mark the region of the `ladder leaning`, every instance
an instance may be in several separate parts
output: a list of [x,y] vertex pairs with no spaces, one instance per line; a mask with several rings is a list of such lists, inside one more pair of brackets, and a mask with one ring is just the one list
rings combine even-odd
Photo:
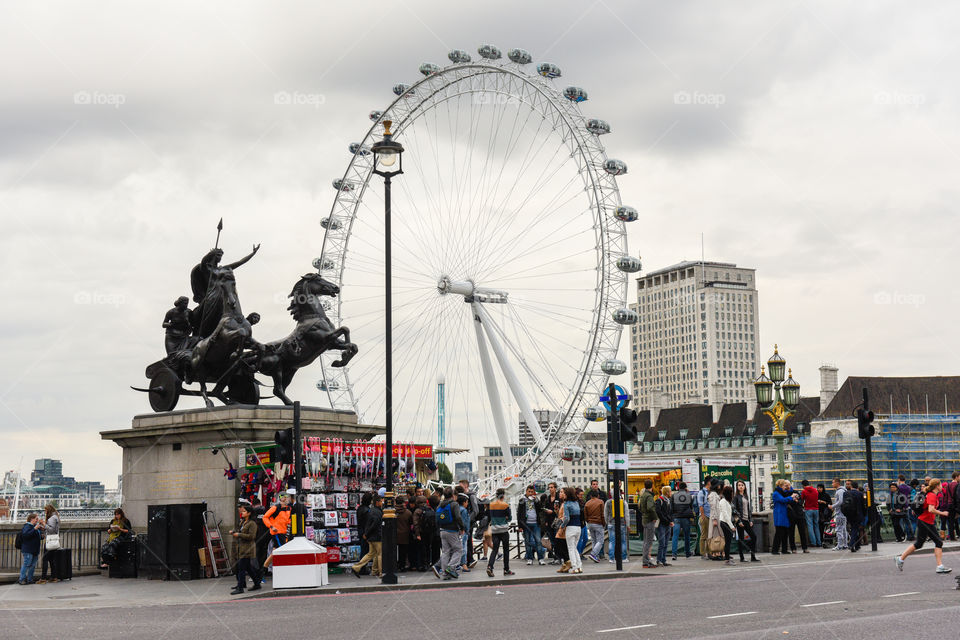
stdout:
[[209,562],[213,572],[213,577],[218,577],[230,574],[230,566],[220,528],[220,522],[217,520],[213,511],[208,510],[203,513],[203,520],[205,540],[205,544]]

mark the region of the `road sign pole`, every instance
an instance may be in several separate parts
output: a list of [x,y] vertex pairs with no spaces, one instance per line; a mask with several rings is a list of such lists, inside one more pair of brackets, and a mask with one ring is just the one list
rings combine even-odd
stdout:
[[[868,432],[865,439],[865,457],[867,468],[867,481],[868,487],[867,494],[868,516],[868,524],[870,528],[871,550],[875,552],[878,550],[879,524],[875,500],[876,492],[874,484],[873,469],[873,462],[871,440],[871,434]],[[862,389],[863,399],[863,410],[865,413],[869,411],[868,403],[869,403],[867,387]]]
[[[612,501],[614,520],[614,550],[616,571],[623,571],[623,561],[621,549],[623,544],[622,527],[622,519],[624,515],[621,508],[621,471],[615,468],[612,472],[613,482]],[[623,445],[619,433],[619,410],[616,386],[612,382],[608,389],[608,448],[610,454],[623,454]],[[608,454],[608,467],[610,458]]]

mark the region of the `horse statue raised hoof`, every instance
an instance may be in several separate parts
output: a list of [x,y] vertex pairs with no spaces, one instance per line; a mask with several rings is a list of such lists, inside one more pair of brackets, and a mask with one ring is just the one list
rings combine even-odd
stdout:
[[293,405],[292,401],[285,393],[297,370],[312,363],[323,353],[329,350],[341,350],[341,357],[331,364],[335,367],[343,367],[358,353],[358,346],[350,341],[350,333],[347,327],[335,327],[326,315],[320,296],[335,296],[339,294],[339,287],[316,274],[305,274],[294,286],[288,297],[291,301],[287,309],[297,324],[293,331],[284,339],[260,345],[256,366],[258,372],[272,377],[274,384],[273,394],[287,405]]

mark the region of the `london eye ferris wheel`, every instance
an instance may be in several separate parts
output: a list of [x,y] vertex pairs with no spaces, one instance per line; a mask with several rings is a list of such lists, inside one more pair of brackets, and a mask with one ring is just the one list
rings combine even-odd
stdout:
[[[336,355],[322,356],[323,379],[317,385],[332,408],[355,411],[365,423],[383,422],[383,194],[369,183],[374,170],[372,148],[388,119],[405,148],[404,174],[393,181],[393,418],[397,437],[422,441],[436,431],[435,380],[446,379],[446,423],[464,445],[474,449],[492,441],[499,443],[503,464],[478,482],[477,495],[491,495],[497,487],[520,488],[533,481],[560,479],[559,458],[577,456],[577,443],[588,422],[601,416],[596,404],[610,376],[626,372],[626,364],[616,359],[622,327],[638,321],[625,302],[629,274],[640,270],[640,260],[628,254],[625,224],[637,220],[637,210],[622,204],[615,177],[628,171],[624,162],[607,157],[601,139],[611,126],[580,112],[589,95],[582,87],[560,85],[561,68],[548,62],[535,64],[527,51],[513,48],[504,57],[497,47],[483,44],[475,57],[460,49],[449,52],[449,65],[421,64],[418,82],[393,86],[394,100],[369,115],[373,123],[362,137],[350,143],[346,171],[332,183],[337,192],[331,210],[321,221],[324,232],[322,254],[314,263],[323,276],[341,287],[328,313],[335,325],[348,324],[360,352],[346,368],[331,367]],[[519,449],[511,433],[516,414],[527,424],[533,444]]]

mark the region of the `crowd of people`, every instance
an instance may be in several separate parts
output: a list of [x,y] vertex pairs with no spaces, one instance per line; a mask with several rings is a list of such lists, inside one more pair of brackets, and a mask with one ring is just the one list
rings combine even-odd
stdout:
[[[583,573],[583,560],[616,562],[615,504],[595,479],[587,490],[550,483],[542,494],[531,484],[517,501],[515,515],[501,488],[491,500],[478,500],[466,479],[436,492],[428,488],[412,488],[396,499],[397,572],[433,572],[438,579],[455,580],[484,560],[486,574],[492,578],[499,562],[504,576],[515,575],[510,568],[510,532],[521,534],[525,564],[558,565],[557,573]],[[707,477],[695,493],[682,481],[655,491],[649,478],[635,499],[644,568],[668,566],[681,555],[735,564],[731,551],[735,540],[740,562],[758,562],[754,523],[756,508],[743,481],[733,483]],[[771,555],[798,553],[809,553],[810,547],[830,547],[834,550],[857,552],[869,539],[871,527],[880,528],[882,515],[868,507],[867,488],[852,480],[833,479],[831,495],[822,483],[814,487],[804,479],[796,489],[789,480],[779,479],[770,495],[774,529]],[[928,542],[934,544],[938,574],[952,571],[942,564],[943,538],[960,539],[960,473],[955,472],[947,483],[935,478],[906,480],[904,476],[889,484],[889,494],[875,498],[886,503],[896,541],[913,543],[895,558],[901,571],[905,560]],[[239,524],[232,534],[238,545],[237,585],[232,594],[244,593],[248,577],[259,590],[271,566],[270,543],[277,549],[290,538],[292,490],[267,509],[255,500],[238,506]],[[30,513],[16,540],[23,559],[18,583],[22,585],[47,582],[59,580],[59,518],[55,507],[48,504],[43,515]],[[382,575],[383,490],[363,494],[356,512],[362,558],[348,569],[355,577]],[[110,539],[132,535],[132,526],[121,509],[117,509],[108,531]],[[620,557],[628,563],[628,504],[621,498]],[[42,554],[41,579],[35,580],[35,569]]]

